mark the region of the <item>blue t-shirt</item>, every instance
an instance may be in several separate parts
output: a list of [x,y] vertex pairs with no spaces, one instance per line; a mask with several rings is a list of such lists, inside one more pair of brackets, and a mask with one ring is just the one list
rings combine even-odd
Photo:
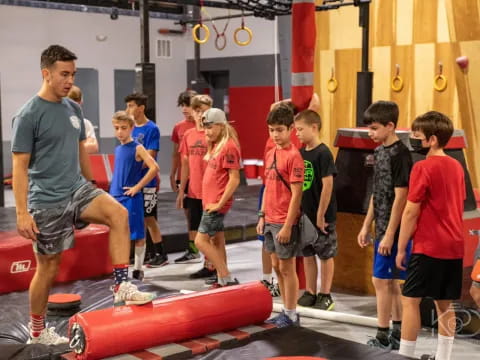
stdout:
[[128,142],[130,143],[117,146],[115,150],[115,159],[114,170],[110,188],[110,194],[115,197],[123,197],[125,192],[124,187],[132,187],[138,183],[142,178],[142,169],[143,161],[136,161],[136,149],[139,144],[135,141]]
[[79,142],[86,139],[82,112],[79,105],[67,98],[63,98],[60,102],[51,102],[34,95],[18,112],[13,119],[12,152],[17,153],[27,153],[31,154],[28,170],[29,183],[28,200],[28,207],[36,209],[53,208],[68,202],[76,190],[87,181],[81,174],[79,155]]
[[[160,149],[160,132],[158,126],[153,122],[149,120],[142,126],[135,126],[132,133],[132,136],[135,141],[144,146],[146,150],[155,150],[157,153]],[[157,187],[157,178],[155,177],[152,181],[147,184],[146,187]],[[143,168],[142,173],[142,177],[148,172],[148,168]],[[157,160],[157,156],[155,156],[155,160]]]

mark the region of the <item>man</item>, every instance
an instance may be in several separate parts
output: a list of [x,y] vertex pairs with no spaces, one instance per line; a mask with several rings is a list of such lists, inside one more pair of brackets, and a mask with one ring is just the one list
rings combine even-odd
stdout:
[[72,87],[76,71],[74,54],[62,46],[52,45],[41,53],[41,69],[43,81],[40,91],[21,108],[14,118],[12,142],[13,177],[13,189],[16,203],[17,229],[21,236],[32,240],[37,266],[29,291],[30,299],[30,343],[39,343],[47,345],[67,343],[68,339],[57,334],[53,328],[45,329],[45,315],[49,293],[58,271],[62,252],[74,246],[74,227],[85,227],[89,222],[104,224],[110,227],[109,239],[111,260],[114,268],[115,285],[113,289],[115,304],[143,304],[153,300],[153,294],[139,292],[135,285],[128,282],[129,234],[127,211],[109,195],[91,184],[92,175],[85,146],[86,136],[82,113],[78,105],[66,97]]

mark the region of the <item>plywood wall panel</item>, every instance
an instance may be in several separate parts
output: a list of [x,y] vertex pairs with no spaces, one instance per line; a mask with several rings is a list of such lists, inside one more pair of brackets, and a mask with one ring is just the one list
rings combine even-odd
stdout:
[[397,63],[400,67],[400,76],[403,80],[403,89],[398,92],[392,90],[391,87],[389,88],[391,100],[397,103],[400,111],[399,116],[398,127],[403,128],[409,128],[415,115],[413,110],[414,108],[414,104],[411,99],[414,98],[414,64],[413,47],[409,45],[404,46],[392,46],[391,55],[390,70],[391,68],[389,87],[391,83],[391,79],[395,76]]
[[413,35],[414,43],[429,43],[436,42],[437,38],[437,23],[438,7],[437,0],[416,0],[414,3],[414,18]]
[[437,74],[439,70],[439,63],[443,63],[443,75],[447,80],[447,86],[445,90],[441,92],[434,90],[433,93],[433,110],[441,112],[445,114],[454,120],[454,108],[455,86],[455,70],[454,68],[455,60],[452,53],[452,45],[449,43],[437,43],[435,47],[435,60],[434,64],[435,68],[435,74]]
[[372,44],[374,47],[383,46],[388,46],[396,41],[396,0],[384,0],[382,1],[375,1],[372,3],[373,21],[371,21]]

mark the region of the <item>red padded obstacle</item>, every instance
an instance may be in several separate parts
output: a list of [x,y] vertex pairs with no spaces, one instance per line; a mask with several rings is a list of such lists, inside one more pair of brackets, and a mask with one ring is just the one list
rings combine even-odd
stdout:
[[113,155],[101,154],[90,154],[89,156],[93,177],[98,187],[104,189],[102,190],[108,191],[112,177],[113,169],[112,163]]
[[[123,306],[77,314],[70,319],[69,330],[78,359],[99,359],[114,355],[123,354],[159,345],[181,341],[263,322],[268,318],[272,310],[272,298],[266,287],[259,282],[251,283],[156,300],[152,303],[141,306]],[[75,336],[80,334],[84,337],[79,342]]]
[[[109,256],[108,227],[97,225],[91,225],[86,228],[75,232],[75,247],[64,252],[62,256],[62,260],[56,282],[64,282],[101,276],[112,272],[112,267]],[[31,280],[35,272],[36,263],[31,241],[20,236],[15,232],[3,232],[0,236],[0,286],[0,294],[15,291],[22,291],[28,289]]]

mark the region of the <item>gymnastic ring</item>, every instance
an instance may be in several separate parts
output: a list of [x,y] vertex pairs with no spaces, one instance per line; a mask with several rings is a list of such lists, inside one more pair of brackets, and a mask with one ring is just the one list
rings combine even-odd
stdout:
[[400,92],[403,88],[404,83],[403,82],[403,78],[398,75],[396,75],[396,76],[392,78],[391,85],[392,90],[396,92]]
[[[441,92],[445,90],[447,86],[447,81],[446,77],[440,74],[439,74],[435,76],[434,82],[434,86],[435,90]],[[440,85],[439,83],[440,80]]]
[[334,93],[337,89],[338,85],[338,83],[336,79],[332,77],[332,78],[329,79],[327,83],[327,89],[330,93]]
[[[245,46],[247,45],[251,42],[253,35],[252,31],[248,27],[244,26],[236,29],[234,33],[234,40],[237,45],[241,46]],[[242,30],[248,33],[248,39],[245,41],[239,41],[237,37],[239,32],[242,31]]]
[[[210,31],[208,27],[206,25],[202,24],[198,24],[194,26],[192,30],[192,35],[195,42],[199,44],[203,44],[207,42],[210,36]],[[200,29],[203,28],[205,32],[205,38],[201,40],[201,39],[198,38],[196,33],[198,29]]]
[[[225,34],[223,34],[225,33],[217,35],[217,36],[215,40],[215,45],[216,49],[220,51],[224,49],[225,48],[227,44],[227,40]],[[223,41],[223,46],[218,45],[219,41],[222,37]]]

